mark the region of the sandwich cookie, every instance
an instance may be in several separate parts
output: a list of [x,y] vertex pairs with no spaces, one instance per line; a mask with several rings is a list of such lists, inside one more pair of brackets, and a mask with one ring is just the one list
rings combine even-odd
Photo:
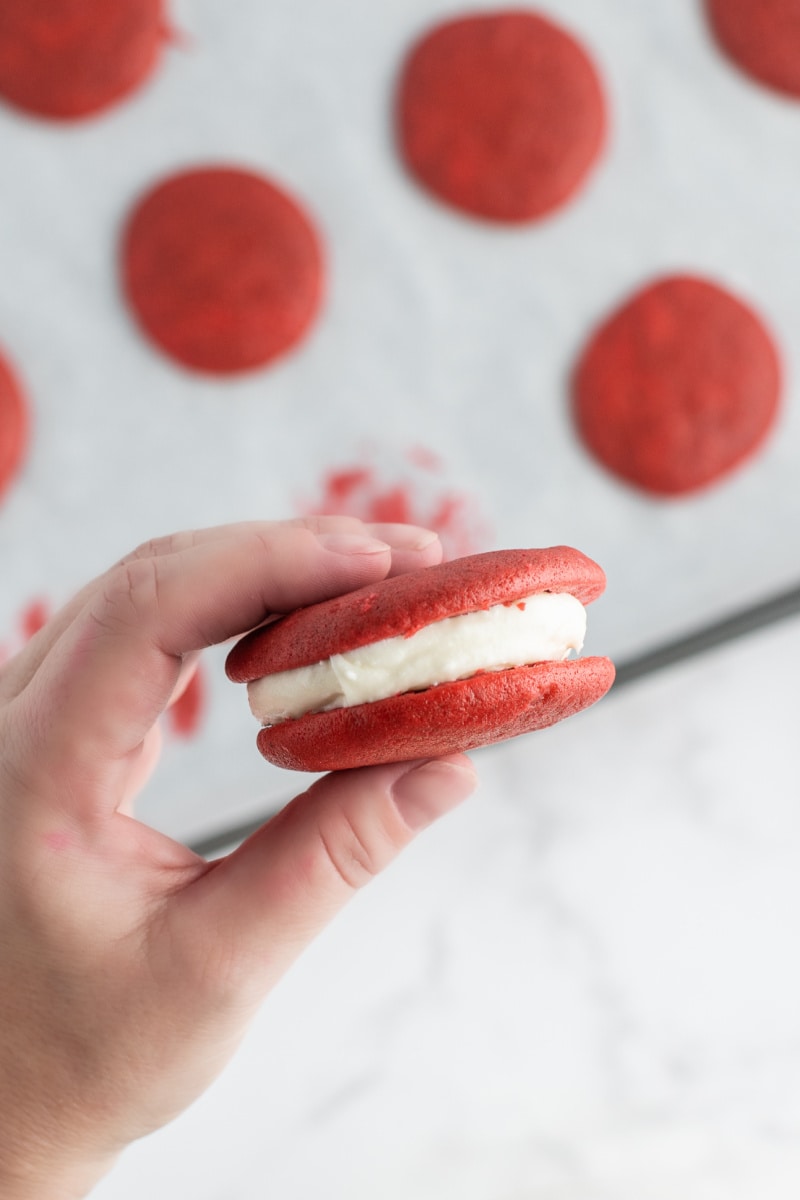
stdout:
[[251,709],[262,725],[257,744],[265,758],[279,766],[297,770],[326,771],[450,754],[486,745],[554,724],[594,703],[606,693],[614,679],[614,665],[606,658],[591,657],[566,661],[583,646],[586,623],[585,607],[604,591],[605,575],[598,565],[572,547],[506,550],[466,557],[391,578],[292,613],[245,636],[229,654],[225,670],[233,682],[247,682]]

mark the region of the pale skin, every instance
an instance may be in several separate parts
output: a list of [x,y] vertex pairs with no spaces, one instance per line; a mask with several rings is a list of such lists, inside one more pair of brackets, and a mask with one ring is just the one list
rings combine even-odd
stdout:
[[277,614],[441,559],[436,535],[412,526],[365,526],[353,519],[330,517],[298,522],[251,523],[180,534],[147,543],[90,584],[0,671],[0,1194],[7,1200],[66,1200],[86,1196],[127,1144],[170,1121],[208,1086],[230,1058],[262,1000],[299,954],[358,889],[386,866],[419,831],[468,796],[476,783],[470,763],[462,755],[332,774],[314,783],[236,851],[212,863],[134,819],[133,800],[157,764],[160,716],[188,684],[202,648],[225,641]]

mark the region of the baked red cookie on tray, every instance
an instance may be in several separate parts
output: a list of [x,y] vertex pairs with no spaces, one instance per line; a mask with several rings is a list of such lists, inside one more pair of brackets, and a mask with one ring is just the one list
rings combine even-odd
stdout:
[[50,119],[73,119],[91,116],[117,102],[140,85],[150,74],[159,60],[162,45],[168,36],[164,0],[2,0],[0,7],[0,95],[19,108]]
[[400,150],[409,169],[420,183],[442,200],[473,215],[500,222],[522,222],[541,218],[569,200],[582,184],[600,152],[606,124],[604,96],[598,72],[586,51],[573,36],[545,17],[521,8],[496,12],[473,13],[441,22],[425,34],[412,48],[401,71],[397,100],[397,121]]
[[161,349],[188,368],[216,374],[230,374],[262,367],[289,350],[307,334],[320,306],[324,280],[322,243],[313,223],[299,202],[269,179],[253,171],[231,166],[203,166],[174,174],[156,185],[135,206],[124,229],[121,251],[123,285],[130,305],[144,331]]
[[800,7],[796,0],[706,0],[706,9],[712,30],[719,45],[740,68],[758,82],[792,97],[800,97]]
[[230,680],[247,683],[251,709],[262,725],[257,747],[274,764],[296,770],[325,771],[434,756],[472,749],[554,724],[599,700],[614,682],[614,664],[601,657],[566,659],[583,646],[586,618],[584,607],[604,592],[605,578],[602,568],[574,548],[556,547],[547,549],[503,550],[466,557],[392,578],[294,612],[245,636],[229,654],[226,668]]
[[759,316],[736,296],[708,280],[692,276],[668,276],[651,283],[628,300],[599,326],[582,352],[573,377],[574,414],[579,434],[593,455],[620,479],[659,496],[678,496],[712,485],[757,452],[771,429],[778,413],[781,384],[780,364],[774,341]]

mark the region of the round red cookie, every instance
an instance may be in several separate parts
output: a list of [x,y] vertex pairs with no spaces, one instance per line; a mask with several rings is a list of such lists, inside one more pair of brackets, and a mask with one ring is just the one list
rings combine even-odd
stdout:
[[0,355],[0,497],[2,495],[16,473],[24,457],[28,442],[29,422],[27,406],[22,389],[7,362]]
[[502,222],[523,222],[542,217],[567,201],[584,181],[601,148],[605,126],[605,103],[598,73],[583,47],[560,27],[534,12],[515,10],[465,16],[437,25],[414,46],[402,69],[397,102],[398,135],[402,155],[415,177],[441,200],[476,216]]
[[[383,700],[290,719],[259,731],[258,749],[271,762],[294,770],[325,771],[451,753],[489,744],[556,723],[598,700],[612,685],[615,668],[606,658],[589,658],[566,662],[549,662],[484,674]],[[274,673],[307,666],[385,638],[414,635],[421,627],[446,618],[515,602],[538,592],[569,592],[586,605],[603,592],[606,578],[598,565],[571,547],[558,547],[542,550],[511,550],[471,556],[395,577],[295,612],[246,636],[231,650],[225,669],[234,682],[246,682]]]
[[127,297],[145,332],[167,353],[189,368],[214,373],[233,373],[264,366],[296,344],[309,329],[321,302],[323,271],[321,242],[308,216],[294,199],[267,179],[250,171],[228,167],[207,167],[176,174],[154,188],[136,206],[123,233],[122,270]]
[[662,278],[636,294],[600,326],[579,358],[573,381],[574,413],[578,429],[588,449],[616,476],[651,493],[670,497],[711,485],[758,450],[774,422],[779,407],[780,369],[777,352],[769,333],[752,310],[728,292],[703,279],[687,276]]
[[0,7],[0,95],[19,108],[38,115],[58,119],[80,118],[101,111],[140,85],[156,65],[165,36],[164,0],[2,0]]
[[800,6],[796,0],[705,0],[710,26],[720,46],[741,69],[763,84],[794,97],[800,97]]

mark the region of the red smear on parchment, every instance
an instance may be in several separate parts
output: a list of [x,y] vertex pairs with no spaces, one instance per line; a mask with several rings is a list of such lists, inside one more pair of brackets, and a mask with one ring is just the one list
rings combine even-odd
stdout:
[[164,43],[182,50],[191,50],[195,48],[198,39],[175,23],[169,14],[164,13],[161,23],[161,37]]
[[20,468],[26,454],[30,432],[30,417],[28,405],[24,390],[12,365],[0,354],[0,495],[2,495]]
[[20,612],[16,620],[14,632],[8,635],[0,645],[0,667],[21,650],[25,643],[29,641],[49,620],[51,613],[51,606],[48,600],[38,597],[29,601]]
[[379,465],[371,454],[365,454],[362,462],[329,469],[320,480],[318,498],[301,505],[302,514],[355,516],[366,522],[407,523],[435,529],[439,534],[445,549],[445,558],[458,557],[485,549],[490,540],[487,524],[480,515],[475,498],[468,492],[449,487],[441,488],[436,478],[444,470],[439,456],[423,447],[417,446],[403,454],[401,463]]
[[199,731],[205,715],[207,694],[206,682],[201,663],[197,669],[186,689],[181,696],[170,708],[167,713],[170,733],[179,738],[188,739],[194,737]]
[[41,598],[37,598],[28,603],[21,613],[19,620],[19,627],[25,640],[30,640],[47,622],[51,615],[49,602]]

